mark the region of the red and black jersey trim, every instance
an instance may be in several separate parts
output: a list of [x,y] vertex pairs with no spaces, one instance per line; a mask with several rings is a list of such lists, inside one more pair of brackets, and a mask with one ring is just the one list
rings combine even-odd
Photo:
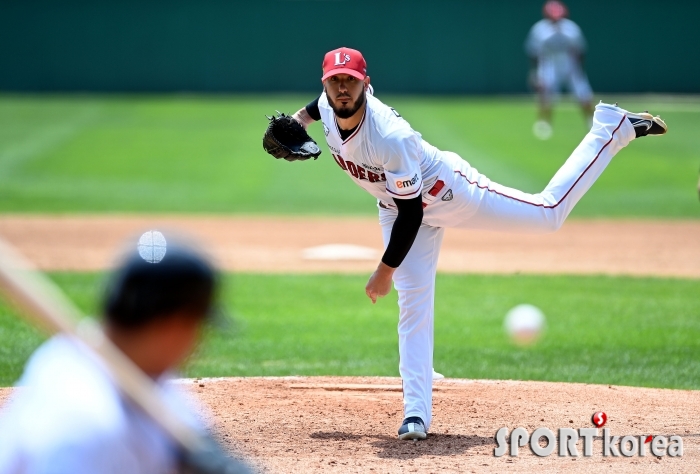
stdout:
[[403,197],[410,196],[415,194],[420,193],[420,186],[419,189],[413,192],[408,193],[404,194],[400,194],[392,191],[387,187],[386,189],[387,193],[389,193],[393,195]]
[[[361,128],[365,120],[366,116],[366,108],[365,110],[362,117],[360,122],[357,126],[352,134],[342,142],[343,145],[350,141],[353,137],[357,135],[357,134]],[[337,120],[334,120],[334,121],[338,135],[342,137],[342,133],[341,135],[340,130],[337,123]]]

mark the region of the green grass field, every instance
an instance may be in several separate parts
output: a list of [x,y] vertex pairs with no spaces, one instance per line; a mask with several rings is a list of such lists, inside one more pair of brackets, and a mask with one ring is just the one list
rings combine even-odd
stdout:
[[[699,280],[555,276],[478,276],[438,275],[435,330],[435,368],[449,377],[566,381],[696,389],[700,389],[700,307],[696,304],[700,286]],[[186,367],[186,376],[317,375],[398,375],[396,292],[372,306],[364,295],[365,275],[272,276],[241,274],[227,278],[224,304],[236,321],[229,327],[208,329],[205,342]],[[41,339],[40,335],[9,312],[6,306],[0,306],[0,384],[9,386],[19,374],[24,361]],[[514,347],[505,336],[502,325],[506,310],[524,301],[540,306],[547,316],[547,329],[541,342],[532,348]],[[57,274],[54,278],[85,311],[95,313],[95,296],[100,292],[102,277],[92,274]]]
[[[332,160],[327,149],[317,162],[289,163],[272,159],[261,148],[261,138],[266,125],[265,115],[277,110],[293,112],[314,98],[306,95],[224,96],[14,96],[0,96],[0,212],[164,212],[374,214],[373,199],[350,182]],[[531,132],[535,104],[528,98],[499,98],[378,96],[396,108],[428,141],[442,149],[454,151],[497,182],[532,192],[540,191],[587,131],[574,105],[565,102],[556,110],[554,138],[547,142],[536,141]],[[646,139],[633,144],[614,161],[572,214],[581,217],[700,217],[696,187],[700,162],[695,131],[700,125],[700,99],[691,98],[670,100],[652,97],[628,97],[620,104],[632,110],[647,108],[664,116],[671,130],[667,137]],[[312,125],[310,133],[322,142],[323,134],[319,124]]]
[[[350,182],[336,166],[327,150],[318,161],[295,163],[274,160],[262,151],[261,138],[267,122],[263,115],[279,110],[293,113],[313,96],[16,96],[0,95],[0,212],[135,212],[311,214],[375,214],[374,200]],[[697,302],[699,280],[634,278],[438,275],[435,368],[450,377],[537,379],[700,389],[700,313]],[[209,330],[205,343],[186,368],[186,374],[196,376],[319,374],[397,375],[396,308],[395,292],[376,306],[369,305],[363,291],[367,275],[273,276],[243,274],[229,277],[225,300],[237,319],[234,328]],[[535,105],[527,98],[383,97],[435,146],[456,152],[496,181],[532,192],[540,191],[585,133],[584,123],[573,104],[562,103],[556,111],[554,139],[540,143],[530,135]],[[696,187],[700,162],[696,136],[700,121],[700,98],[627,97],[620,100],[623,107],[662,114],[671,128],[667,137],[639,140],[621,153],[574,211],[573,217],[699,218],[700,212]],[[41,336],[0,306],[0,386],[12,383]],[[511,346],[500,327],[507,309],[525,301],[542,307],[549,320],[545,338],[535,348],[521,349]],[[93,312],[101,277],[91,274],[57,274],[57,279],[85,310]],[[315,123],[310,131],[320,142],[323,130]]]

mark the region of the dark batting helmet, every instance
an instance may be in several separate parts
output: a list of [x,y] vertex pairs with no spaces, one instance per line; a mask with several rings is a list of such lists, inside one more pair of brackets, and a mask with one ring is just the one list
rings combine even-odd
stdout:
[[212,312],[218,284],[218,277],[216,271],[206,258],[189,246],[171,239],[166,240],[162,234],[158,233],[162,239],[162,246],[158,248],[161,253],[160,258],[155,260],[144,252],[142,245],[127,252],[123,261],[109,279],[103,304],[103,313],[108,323],[124,328],[135,328],[156,319],[165,317],[176,312],[185,311],[197,317],[204,317]]

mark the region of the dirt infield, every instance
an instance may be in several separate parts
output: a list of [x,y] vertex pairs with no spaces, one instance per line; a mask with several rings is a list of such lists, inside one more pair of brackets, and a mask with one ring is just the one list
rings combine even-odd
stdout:
[[[700,472],[700,392],[579,384],[445,379],[434,384],[434,420],[428,440],[420,442],[399,442],[395,435],[401,419],[401,384],[399,378],[349,377],[286,377],[282,378],[246,378],[183,380],[178,383],[202,403],[201,415],[209,421],[226,447],[243,454],[268,473],[316,473],[320,472],[357,473],[538,472],[542,473],[583,472],[636,473],[643,472]],[[522,425],[530,434],[537,428],[591,428],[591,415],[601,409],[609,416],[607,426],[614,436],[680,435],[685,449],[682,457],[654,457],[646,443],[645,456],[621,457],[603,457],[602,429],[593,442],[593,457],[583,457],[583,441],[578,441],[578,457],[560,457],[555,453],[542,459],[533,455],[528,446],[520,448],[519,457],[493,457],[495,431],[504,426],[511,430]],[[11,390],[0,388],[0,403]]]
[[[351,244],[375,249],[378,255],[382,248],[380,229],[375,218],[330,218],[175,216],[76,216],[0,215],[0,235],[7,239],[45,270],[97,270],[109,267],[116,248],[128,238],[150,229],[180,229],[199,238],[223,268],[236,271],[269,272],[371,272],[378,259],[337,261],[307,260],[302,257],[305,248],[328,244]],[[447,231],[438,267],[442,272],[572,274],[617,274],[700,278],[700,221],[572,221],[566,223],[558,233],[544,235],[530,235],[452,230]]]
[[[421,442],[398,442],[395,434],[402,417],[401,382],[396,378],[351,377],[288,377],[182,380],[177,383],[201,402],[201,416],[209,421],[224,445],[248,458],[267,473],[360,472],[364,473],[523,472],[700,472],[700,391],[667,390],[578,384],[447,379],[436,383],[434,391],[434,420],[428,440]],[[125,239],[150,229],[180,229],[197,237],[225,270],[265,272],[370,272],[376,265],[376,259],[327,261],[304,259],[304,249],[325,244],[352,244],[381,251],[380,229],[374,218],[323,218],[174,216],[38,216],[0,215],[0,233],[44,270],[99,270],[109,267],[116,249]],[[570,221],[556,234],[536,236],[448,230],[439,263],[440,272],[639,275],[700,278],[700,221]],[[590,416],[601,409],[609,415],[608,426],[615,436],[680,435],[684,441],[683,457],[655,457],[646,445],[646,457],[602,457],[603,442],[600,436],[594,440],[593,457],[583,457],[581,440],[578,457],[537,457],[525,446],[518,457],[493,457],[495,431],[502,427],[525,427],[530,433],[537,428],[591,428]],[[13,390],[0,388],[0,405]]]

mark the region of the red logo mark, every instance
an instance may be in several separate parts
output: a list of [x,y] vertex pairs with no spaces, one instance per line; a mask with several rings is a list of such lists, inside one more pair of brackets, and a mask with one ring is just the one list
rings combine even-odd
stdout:
[[607,415],[603,412],[597,412],[593,414],[591,419],[593,424],[598,428],[601,428],[606,423],[607,419]]
[[430,190],[428,194],[434,197],[443,189],[445,185],[444,181],[440,180],[438,180]]

